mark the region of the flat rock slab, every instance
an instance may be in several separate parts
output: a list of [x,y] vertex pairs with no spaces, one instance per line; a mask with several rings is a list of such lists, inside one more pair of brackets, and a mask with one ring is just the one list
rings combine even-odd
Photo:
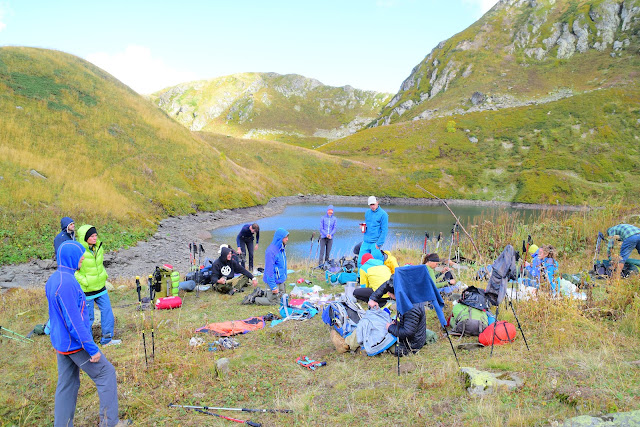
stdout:
[[515,375],[510,373],[502,373],[496,374],[486,371],[481,371],[477,369],[468,367],[461,367],[460,370],[465,382],[465,386],[470,395],[477,396],[486,396],[499,391],[512,391],[522,387],[523,383],[522,379]]
[[584,415],[566,420],[560,427],[594,427],[617,426],[640,426],[640,410],[639,410],[629,412],[615,413],[599,416],[594,416]]

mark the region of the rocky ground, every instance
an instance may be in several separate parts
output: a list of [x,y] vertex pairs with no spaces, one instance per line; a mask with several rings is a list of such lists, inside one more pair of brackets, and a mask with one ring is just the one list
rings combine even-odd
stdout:
[[[304,195],[300,194],[296,196],[290,196],[271,199],[266,205],[204,213],[168,218],[159,223],[157,232],[147,241],[141,241],[134,247],[109,252],[105,254],[105,264],[111,280],[124,279],[133,279],[136,275],[144,277],[149,274],[158,266],[167,263],[171,264],[180,272],[189,271],[188,246],[189,242],[202,243],[206,256],[217,258],[218,242],[212,242],[210,231],[222,227],[249,222],[281,213],[287,205],[304,203],[337,204],[363,204],[363,215],[366,208],[367,196],[350,196]],[[55,269],[57,264],[51,259],[47,260],[33,260],[27,263],[15,265],[7,265],[0,267],[0,288],[42,288],[50,275]],[[504,202],[490,202],[455,200],[449,200],[449,205],[474,205],[542,208],[542,205],[527,205]],[[439,204],[438,200],[430,199],[380,198],[380,204],[430,205]],[[577,209],[569,206],[555,206],[552,208]]]

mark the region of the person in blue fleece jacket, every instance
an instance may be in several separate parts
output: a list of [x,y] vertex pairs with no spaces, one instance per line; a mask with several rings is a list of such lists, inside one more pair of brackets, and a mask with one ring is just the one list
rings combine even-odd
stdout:
[[261,305],[277,305],[282,294],[286,291],[285,286],[285,282],[287,278],[287,262],[286,258],[285,247],[288,241],[289,232],[282,228],[278,228],[275,233],[272,242],[265,252],[265,267],[263,277],[264,282],[269,285],[265,297],[257,297],[254,304]]
[[369,196],[368,203],[370,209],[365,212],[365,219],[366,227],[363,238],[363,242],[359,251],[358,266],[362,265],[362,257],[367,253],[371,253],[376,259],[382,259],[382,255],[380,251],[385,242],[388,230],[388,214],[379,205],[378,201],[375,196]]
[[100,401],[100,425],[111,427],[119,424],[117,386],[115,368],[102,354],[93,339],[89,320],[86,314],[86,302],[85,295],[73,274],[79,269],[84,258],[85,248],[78,241],[68,240],[61,243],[56,254],[58,267],[48,280],[45,287],[51,326],[50,340],[57,353],[58,379],[55,398],[54,426],[72,426],[80,382],[79,370],[81,369],[93,380],[96,385]]

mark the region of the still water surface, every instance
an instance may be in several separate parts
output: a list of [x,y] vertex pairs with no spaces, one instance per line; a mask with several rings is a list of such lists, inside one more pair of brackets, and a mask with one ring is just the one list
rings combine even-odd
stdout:
[[[285,228],[290,234],[286,250],[289,261],[305,259],[318,259],[318,240],[320,219],[326,212],[327,205],[289,205],[280,215],[256,220],[260,227],[260,244],[255,256],[254,266],[264,266],[264,250],[271,242],[276,228]],[[413,247],[422,251],[426,231],[432,238],[430,245],[435,248],[435,237],[442,231],[443,239],[440,248],[441,255],[451,238],[451,230],[455,220],[449,211],[443,206],[418,206],[386,205],[382,208],[389,214],[389,229],[383,249],[392,249],[397,245],[404,247]],[[337,228],[331,253],[331,258],[338,259],[345,254],[350,255],[354,246],[363,240],[359,225],[364,220],[364,214],[368,207],[352,205],[334,205],[334,215],[337,219]],[[456,206],[452,208],[466,229],[477,218],[482,215],[496,215],[503,212],[518,213],[525,222],[531,221],[541,210],[494,207]],[[236,237],[243,223],[232,226],[212,230],[212,242],[218,244],[226,243],[236,248]],[[315,231],[313,243],[310,238]],[[460,230],[461,239],[463,234]]]

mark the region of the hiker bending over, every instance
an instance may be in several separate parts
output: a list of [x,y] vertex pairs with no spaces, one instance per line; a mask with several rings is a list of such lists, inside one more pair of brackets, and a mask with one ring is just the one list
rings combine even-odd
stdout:
[[103,264],[104,252],[103,243],[98,239],[96,227],[90,225],[82,225],[78,231],[78,240],[85,248],[84,261],[81,268],[75,273],[75,276],[85,294],[87,302],[86,309],[86,313],[90,325],[93,326],[94,316],[94,301],[101,313],[101,325],[102,337],[100,342],[103,346],[108,345],[117,345],[121,343],[121,340],[113,339],[114,327],[114,317],[106,287],[106,283],[108,276],[107,272]]
[[[412,308],[403,315],[399,315],[397,319],[387,324],[387,331],[398,338],[398,343],[395,351],[396,355],[403,356],[411,353],[415,353],[426,344],[427,334],[426,324],[425,303],[414,304]],[[384,294],[387,293],[391,299],[395,300],[393,284],[393,275],[391,278],[377,289],[371,296],[368,304],[370,308],[378,307],[382,303]]]
[[72,426],[80,384],[80,368],[94,381],[97,388],[100,404],[99,414],[102,425],[113,426],[119,424],[116,372],[113,366],[101,352],[93,340],[91,332],[91,323],[87,315],[87,307],[84,293],[73,273],[85,263],[85,249],[81,243],[74,241],[66,241],[61,243],[56,254],[58,267],[48,280],[45,287],[51,325],[50,340],[57,353],[58,379],[55,397],[54,426]]
[[278,305],[280,296],[286,291],[285,282],[287,278],[287,264],[285,248],[288,241],[289,232],[282,228],[278,228],[275,233],[272,242],[265,251],[265,267],[263,276],[263,280],[268,286],[266,297],[259,297],[255,298],[255,304],[260,305]]
[[[360,248],[358,262],[360,266],[362,263],[362,257],[367,253],[372,253],[376,250],[380,250],[385,241],[388,229],[388,215],[379,205],[375,196],[370,196],[368,199],[368,204],[370,209],[365,212],[365,228],[363,242]],[[382,256],[378,257],[374,253],[374,257],[382,259]]]
[[57,257],[58,247],[65,241],[71,240],[75,240],[75,224],[72,218],[68,217],[63,217],[60,222],[61,226],[61,231],[54,239],[54,253]]
[[[391,271],[381,260],[375,259],[369,252],[362,257],[362,264],[359,271],[360,277],[360,287],[355,289],[354,290],[353,294],[356,299],[366,302],[368,302],[373,292],[386,282],[388,281],[391,276]],[[384,306],[387,303],[389,296],[384,294],[379,302]]]
[[610,259],[615,239],[616,235],[622,242],[620,249],[620,255],[621,259],[619,263],[619,269],[622,270],[624,264],[629,258],[634,248],[640,255],[640,228],[627,224],[618,224],[608,229],[607,234],[609,238],[607,249],[607,254]]
[[[216,259],[212,265],[212,272],[211,281],[213,285],[213,289],[221,293],[227,293],[231,295],[238,291],[243,291],[244,287],[248,286],[251,279],[253,286],[257,286],[257,279],[239,263],[233,259],[233,251],[228,247],[221,247],[220,256]],[[235,278],[236,273],[241,274]]]
[[337,225],[337,220],[334,215],[334,209],[333,205],[328,205],[327,212],[321,219],[319,233],[320,231],[319,249],[320,247],[318,265],[321,265],[330,258],[330,254]]
[[[242,257],[245,258],[248,252],[249,271],[253,272],[254,251],[258,249],[260,235],[258,223],[254,223],[252,224],[245,224],[241,229],[236,239],[237,247],[237,253],[238,255],[242,254]],[[244,268],[246,266],[245,261],[243,258],[241,263]],[[254,233],[256,239],[254,244]]]
[[424,263],[427,267],[427,269],[433,281],[439,289],[448,286],[456,284],[456,280],[453,275],[448,266],[445,266],[442,271],[436,272],[435,270],[440,262],[439,254],[435,253],[431,253],[424,256]]

